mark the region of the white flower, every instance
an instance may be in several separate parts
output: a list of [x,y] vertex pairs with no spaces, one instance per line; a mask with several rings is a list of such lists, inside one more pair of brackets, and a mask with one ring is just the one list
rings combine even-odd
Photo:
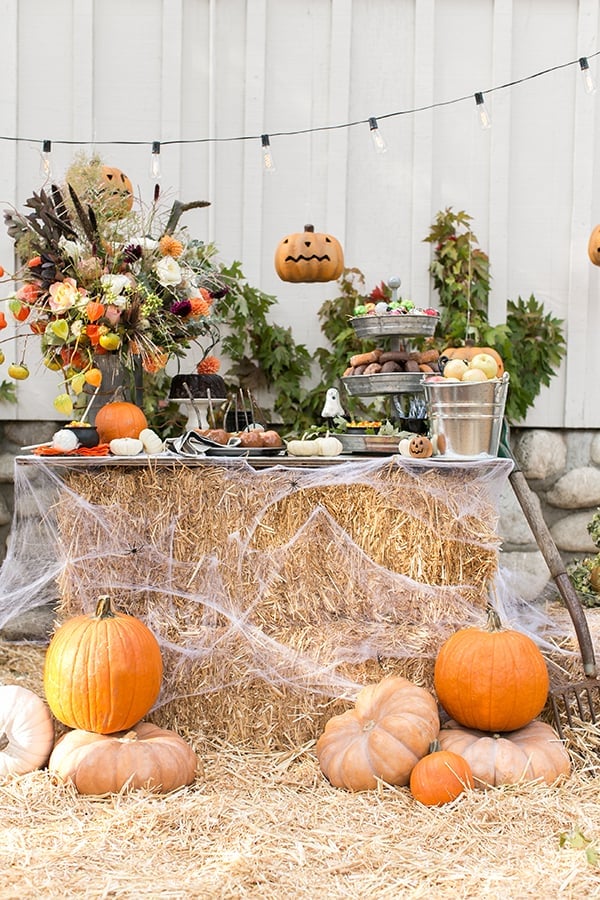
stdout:
[[159,283],[163,286],[177,285],[182,281],[182,273],[179,264],[171,257],[164,257],[155,264],[155,272]]
[[127,243],[134,246],[140,246],[143,250],[152,251],[158,248],[159,242],[156,240],[146,236],[141,237],[134,237]]
[[79,242],[66,239],[64,235],[59,238],[58,245],[61,250],[70,258],[75,261],[79,260],[84,252],[84,247]]
[[130,279],[126,275],[120,274],[106,274],[101,277],[101,283],[105,293],[115,296],[115,297],[122,293],[125,288],[131,285]]
[[75,319],[71,324],[70,328],[71,332],[75,337],[80,337],[81,333],[84,326],[84,322],[80,319]]

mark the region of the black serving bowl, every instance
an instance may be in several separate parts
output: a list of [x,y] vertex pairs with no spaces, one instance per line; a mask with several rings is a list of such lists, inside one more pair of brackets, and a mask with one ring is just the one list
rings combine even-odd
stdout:
[[99,434],[97,428],[93,426],[65,426],[63,430],[73,433],[79,442],[79,445],[88,448],[96,447],[99,443]]

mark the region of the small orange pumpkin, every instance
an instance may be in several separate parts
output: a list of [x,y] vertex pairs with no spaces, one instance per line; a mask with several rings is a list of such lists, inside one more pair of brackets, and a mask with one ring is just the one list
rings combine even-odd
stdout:
[[344,263],[342,246],[336,238],[328,234],[314,232],[314,225],[305,225],[303,233],[294,233],[283,238],[276,249],[275,256],[275,269],[281,280],[288,282],[325,282],[335,280],[342,274]]
[[469,763],[458,753],[442,749],[438,739],[430,745],[429,754],[422,758],[415,766],[411,772],[409,785],[413,797],[424,805],[432,806],[445,804],[455,799],[467,789],[474,787],[474,779]]
[[514,784],[525,781],[540,781],[550,784],[570,773],[571,766],[569,754],[557,734],[550,725],[537,719],[522,728],[508,733],[488,733],[478,730],[463,728],[454,721],[447,722],[440,732],[439,741],[442,748],[459,755],[467,761],[472,771],[476,789],[482,789],[505,784]]
[[114,611],[109,596],[100,596],[94,615],[81,615],[69,619],[55,631],[47,649],[44,667],[44,689],[50,710],[60,722],[70,727],[102,734],[107,734],[128,729],[141,720],[157,699],[162,679],[162,660],[159,644],[153,634],[139,618]]
[[100,408],[96,414],[94,424],[98,430],[100,442],[107,443],[118,438],[138,438],[141,431],[149,426],[145,414],[136,404],[125,401],[111,401]]
[[439,730],[439,715],[435,699],[427,690],[399,676],[392,676],[362,689],[357,696],[354,708],[330,719],[316,745],[316,753],[321,769],[333,786],[353,791],[363,791],[376,788],[378,779],[392,785],[408,785],[411,770],[420,758],[424,756]]
[[539,714],[545,705],[549,688],[548,670],[543,655],[533,640],[522,632],[502,628],[498,614],[489,608],[487,629],[465,628],[454,633],[442,646],[437,657],[434,670],[434,685],[439,701],[448,714],[462,725],[488,732],[517,730],[527,724]]

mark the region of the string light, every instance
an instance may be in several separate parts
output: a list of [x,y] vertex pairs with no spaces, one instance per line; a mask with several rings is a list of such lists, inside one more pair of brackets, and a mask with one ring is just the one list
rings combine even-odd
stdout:
[[595,83],[589,67],[589,63],[587,57],[581,57],[579,60],[579,64],[583,82],[586,93],[591,94],[595,93],[596,89]]
[[491,118],[485,104],[483,92],[476,92],[474,96],[475,97],[476,107],[479,117],[482,129],[487,129],[491,128]]
[[[467,95],[422,106],[394,111],[381,115],[376,119],[371,118],[336,124],[294,130],[271,132],[271,136],[296,136],[351,128],[356,126],[375,123],[376,128],[371,130],[378,133],[378,120],[403,116],[444,108],[464,102],[472,98],[473,94]],[[578,59],[558,64],[511,81],[488,88],[485,94],[507,89],[578,64],[587,90],[592,93],[596,88],[589,67],[589,60],[600,55],[600,50]],[[205,144],[236,142],[261,139],[265,167],[270,171],[276,171],[270,147],[269,135],[255,135],[177,139],[162,142],[162,146],[168,145]],[[485,107],[484,92],[476,92],[475,98],[482,125],[487,128],[491,126],[491,119]],[[147,140],[94,140],[92,145],[125,146],[139,146],[148,144]],[[39,143],[39,139],[16,136],[0,135],[0,141]],[[53,143],[67,146],[90,146],[90,141],[55,139]],[[161,142],[152,142],[153,164],[155,160],[154,147],[160,150]],[[51,141],[44,141],[44,147],[51,147]]]
[[377,120],[374,116],[368,119],[371,137],[374,146],[377,153],[382,154],[387,151],[387,145],[379,129]]
[[42,148],[40,162],[40,176],[46,181],[52,178],[51,146],[51,141],[46,139],[42,143]]
[[266,172],[272,173],[276,171],[275,163],[273,157],[270,142],[269,135],[263,134],[261,137],[261,142],[264,168]]
[[152,144],[150,175],[153,179],[157,180],[161,178],[161,168],[160,159],[161,145],[159,141],[153,141]]

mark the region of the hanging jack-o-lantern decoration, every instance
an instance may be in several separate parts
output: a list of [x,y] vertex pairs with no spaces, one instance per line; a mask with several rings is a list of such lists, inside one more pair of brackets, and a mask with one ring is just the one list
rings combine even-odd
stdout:
[[331,235],[315,232],[313,225],[305,225],[304,232],[291,234],[283,238],[275,251],[275,270],[282,280],[288,282],[325,282],[335,280],[341,276],[344,266],[343,250],[339,241]]
[[124,172],[118,168],[105,165],[102,165],[100,169],[101,179],[98,191],[102,198],[110,208],[114,211],[115,215],[123,215],[132,209],[134,201],[134,192],[132,182]]
[[600,225],[596,225],[592,232],[588,244],[588,255],[591,262],[596,266],[600,266]]

